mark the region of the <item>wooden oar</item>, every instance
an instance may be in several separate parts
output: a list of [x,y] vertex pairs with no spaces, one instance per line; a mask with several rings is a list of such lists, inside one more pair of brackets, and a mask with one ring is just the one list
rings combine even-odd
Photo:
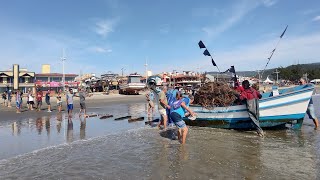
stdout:
[[144,119],[144,117],[139,117],[137,118],[132,118],[128,119],[128,122],[143,121]]
[[146,120],[145,125],[150,125],[155,122],[159,122],[161,120],[157,118],[158,119],[155,119],[151,121],[147,121]]
[[113,120],[122,120],[127,119],[132,117],[130,116],[125,116],[123,117],[116,118]]
[[101,119],[105,119],[113,117],[113,115],[110,115],[106,114],[108,115],[103,115],[99,118]]
[[89,115],[85,115],[86,118],[95,117],[99,116],[96,114],[91,114]]

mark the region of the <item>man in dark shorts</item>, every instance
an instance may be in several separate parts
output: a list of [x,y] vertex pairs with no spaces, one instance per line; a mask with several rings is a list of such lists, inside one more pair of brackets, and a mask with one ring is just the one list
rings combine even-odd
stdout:
[[3,102],[4,106],[7,106],[7,92],[5,91],[2,95]]
[[12,107],[11,104],[12,96],[12,92],[10,89],[8,92],[7,98],[8,96],[7,100],[8,98],[8,107]]
[[73,105],[73,96],[74,96],[72,88],[71,90],[70,88],[69,93],[66,94],[66,98],[68,113],[68,117],[70,118],[72,117]]
[[39,89],[37,89],[36,97],[37,103],[37,111],[40,111],[41,110],[42,102],[43,92]]
[[50,91],[49,89],[46,93],[45,99],[46,103],[48,106],[48,111],[46,112],[52,112],[51,109],[50,96]]
[[88,95],[85,91],[84,89],[81,89],[79,93],[79,96],[78,96],[80,99],[80,108],[79,117],[80,117],[82,112],[84,113],[84,117],[87,117],[86,110],[85,98],[88,96],[90,97],[92,95]]

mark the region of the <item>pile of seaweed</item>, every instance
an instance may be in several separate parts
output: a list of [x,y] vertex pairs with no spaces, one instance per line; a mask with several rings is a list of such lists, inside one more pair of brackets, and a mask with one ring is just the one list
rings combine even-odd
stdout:
[[195,95],[195,97],[194,104],[198,104],[205,108],[209,109],[213,109],[215,107],[224,107],[232,105],[237,99],[237,94],[238,94],[228,83],[224,82],[209,82],[207,83],[206,83],[201,87],[200,88]]

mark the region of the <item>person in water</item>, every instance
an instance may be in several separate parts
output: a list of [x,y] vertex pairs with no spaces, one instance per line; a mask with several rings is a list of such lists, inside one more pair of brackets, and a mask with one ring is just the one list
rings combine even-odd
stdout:
[[242,82],[242,87],[245,89],[241,92],[240,96],[240,100],[244,101],[247,107],[248,111],[249,117],[252,121],[253,125],[256,127],[258,135],[262,137],[264,136],[263,130],[261,128],[259,124],[259,106],[258,99],[262,98],[262,96],[258,91],[251,87],[250,88],[250,84],[248,80],[246,80]]
[[[319,125],[318,120],[317,116],[316,118],[314,107],[312,98],[311,98],[308,105],[307,112],[308,117],[313,120],[313,121],[315,125],[315,129],[317,129]],[[299,84],[303,85],[307,84],[307,82],[305,78],[301,78],[299,82]]]
[[149,115],[153,116],[154,112],[154,108],[155,106],[153,100],[154,102],[154,93],[151,89],[146,93],[146,97],[148,104],[148,115],[151,116]]
[[62,90],[60,89],[58,93],[56,99],[57,97],[57,102],[58,112],[60,113],[62,109]]
[[164,86],[160,89],[162,90],[158,93],[159,101],[158,109],[160,116],[161,114],[161,119],[158,125],[158,128],[160,128],[160,125],[163,124],[163,128],[166,129],[167,125],[168,118],[167,113],[167,109],[170,109],[170,105],[169,107],[166,95],[167,91],[167,87],[165,86]]
[[177,126],[178,130],[178,138],[181,144],[185,144],[186,140],[186,137],[188,132],[188,128],[183,120],[183,116],[184,118],[186,114],[186,110],[192,117],[195,117],[196,114],[190,109],[189,108],[189,104],[191,104],[192,103],[194,99],[192,95],[191,94],[189,98],[185,97],[184,99],[179,91],[178,91],[176,95],[176,99],[178,99],[175,101],[170,109],[170,116],[173,121],[173,123]]

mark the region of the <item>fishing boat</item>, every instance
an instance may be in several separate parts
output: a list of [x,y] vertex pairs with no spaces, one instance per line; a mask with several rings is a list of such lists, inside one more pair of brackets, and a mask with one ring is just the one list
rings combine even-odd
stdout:
[[[294,128],[300,128],[303,122],[304,117],[310,100],[312,96],[314,89],[314,85],[310,84],[290,88],[282,89],[278,91],[277,95],[275,95],[271,92],[264,93],[259,101],[259,106],[260,116],[259,123],[262,128],[267,128],[281,126],[286,126],[286,124],[292,124]],[[185,117],[187,124],[191,125],[202,126],[206,126],[218,128],[235,129],[251,129],[255,127],[249,117],[248,112],[246,105],[237,105],[226,107],[216,107],[212,109],[207,109],[200,106],[195,105],[189,107],[197,114],[197,118],[193,121],[192,121]]]
[[125,82],[119,85],[120,91],[119,89],[119,94],[126,94],[128,95],[139,94],[139,91],[144,89],[146,85],[145,84],[140,82],[140,78],[143,77],[139,74],[135,73],[134,74],[130,74],[128,77],[127,82]]

